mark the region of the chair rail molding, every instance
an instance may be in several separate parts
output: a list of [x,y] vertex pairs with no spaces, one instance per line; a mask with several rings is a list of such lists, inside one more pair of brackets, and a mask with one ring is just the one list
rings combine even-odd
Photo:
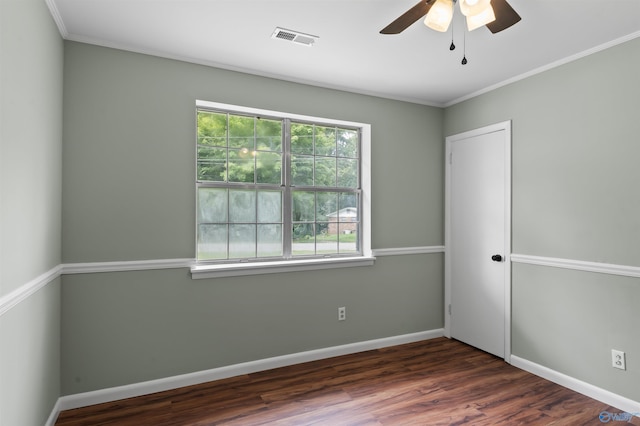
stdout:
[[374,256],[378,257],[383,256],[408,255],[415,254],[423,254],[444,253],[446,247],[442,246],[421,246],[417,247],[411,247],[389,248],[373,249],[372,251]]
[[636,266],[614,264],[595,262],[567,259],[517,254],[511,254],[510,258],[511,262],[551,267],[567,269],[598,273],[631,277],[640,277],[640,267]]
[[[196,258],[177,258],[175,259],[158,259],[122,261],[70,263],[59,264],[28,282],[5,295],[0,297],[0,316],[1,316],[51,282],[64,275],[136,271],[153,270],[191,268],[196,264]],[[419,254],[444,253],[444,246],[423,246],[419,247],[383,248],[373,250],[373,256],[390,256]]]
[[61,276],[62,265],[57,265],[49,270],[26,283],[0,298],[0,316],[1,316],[20,303],[53,281]]

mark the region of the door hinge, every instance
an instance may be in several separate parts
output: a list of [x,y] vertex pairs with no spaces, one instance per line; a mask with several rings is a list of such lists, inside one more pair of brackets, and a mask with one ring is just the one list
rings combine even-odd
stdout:
[[452,164],[452,152],[450,152],[449,157],[449,164]]
[[448,307],[448,311],[449,315],[451,315],[452,309],[451,304],[449,304]]

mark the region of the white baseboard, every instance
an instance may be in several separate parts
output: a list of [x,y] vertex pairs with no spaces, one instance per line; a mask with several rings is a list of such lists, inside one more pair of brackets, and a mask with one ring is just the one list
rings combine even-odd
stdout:
[[50,413],[49,417],[45,423],[44,426],[55,426],[56,421],[59,414],[62,410],[61,405],[61,398],[58,398],[58,399],[53,408],[51,413]]
[[[176,376],[105,389],[60,397],[55,405],[45,426],[54,426],[56,419],[61,411],[124,399],[222,379],[291,365],[371,350],[436,338],[443,336],[444,329],[433,330],[366,341],[280,356],[217,368]],[[511,354],[511,365],[533,374],[636,416],[640,416],[640,403],[519,357]]]
[[360,352],[436,338],[443,336],[443,329],[436,329],[427,331],[371,340],[280,356],[191,373],[138,383],[60,397],[57,402],[46,426],[53,426],[58,415],[61,411],[129,398],[178,388],[265,370]]
[[640,417],[640,402],[635,401],[606,390],[556,371],[511,354],[511,364],[516,367],[526,371],[579,393],[626,412]]

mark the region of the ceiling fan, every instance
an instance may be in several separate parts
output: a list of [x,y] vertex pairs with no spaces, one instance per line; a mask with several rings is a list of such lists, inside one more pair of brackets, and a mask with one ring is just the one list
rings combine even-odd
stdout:
[[[467,17],[467,24],[470,31],[484,25],[494,34],[504,30],[518,22],[522,19],[515,10],[504,0],[459,0],[461,12]],[[453,15],[453,6],[458,0],[422,0],[379,32],[383,34],[399,34],[418,20],[426,15],[425,24],[436,31],[446,32]]]

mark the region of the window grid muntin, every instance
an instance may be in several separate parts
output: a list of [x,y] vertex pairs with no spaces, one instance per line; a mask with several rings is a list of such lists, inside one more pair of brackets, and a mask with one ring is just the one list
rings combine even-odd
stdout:
[[[258,257],[258,230],[260,225],[280,225],[283,232],[285,228],[284,211],[282,207],[284,195],[283,187],[279,185],[252,185],[237,183],[226,184],[219,182],[206,182],[197,184],[197,191],[203,188],[217,188],[226,190],[226,221],[214,222],[201,222],[197,220],[198,231],[201,226],[213,225],[226,226],[227,230],[226,255],[224,259],[201,259],[200,254],[198,249],[200,244],[198,237],[196,242],[197,246],[197,259],[200,261],[216,262],[225,261],[231,261],[235,262],[240,261],[245,258],[239,257],[230,257],[231,233],[231,227],[237,225],[255,225],[255,233],[256,243],[254,256],[249,259],[255,260],[276,259],[282,259],[282,256]],[[230,194],[233,190],[238,191],[251,191],[255,192],[254,214],[256,218],[255,222],[236,221],[232,220]],[[280,222],[259,222],[259,204],[258,200],[260,192],[279,192],[281,200],[280,218]],[[198,210],[199,210],[200,197],[197,192]],[[281,236],[284,238],[284,231]],[[281,244],[284,246],[284,239]]]
[[[340,248],[340,232],[337,233],[336,243],[336,251],[329,254],[318,254],[318,234],[317,230],[320,225],[326,224],[329,229],[331,222],[330,220],[318,221],[318,193],[335,193],[337,198],[336,203],[336,211],[337,215],[336,226],[339,231],[342,224],[352,223],[356,223],[356,233],[355,250],[350,250],[346,251],[347,254],[362,253],[361,245],[362,217],[361,209],[362,207],[361,190],[336,190],[335,188],[313,187],[295,187],[290,190],[293,192],[309,192],[314,194],[313,220],[294,220],[293,216],[294,212],[294,208],[290,209],[291,217],[291,229],[296,225],[313,225],[314,253],[309,255],[299,254],[293,254],[293,247],[291,256],[292,258],[317,257],[337,256],[342,255]],[[342,207],[340,195],[348,194],[355,195],[355,203],[358,214],[356,222],[341,222],[339,213],[345,208],[349,207]],[[295,241],[292,234],[291,241],[292,247]],[[293,194],[290,198],[292,204],[294,199]]]
[[[232,146],[230,130],[231,130],[231,117],[250,118],[253,120],[253,130],[251,156],[253,167],[253,184],[258,184],[258,169],[257,165],[259,153],[280,154],[280,164],[283,164],[283,147],[281,141],[280,149],[276,151],[263,149],[259,149],[259,145],[258,122],[263,119],[281,123],[280,128],[281,139],[283,138],[284,130],[284,118],[275,116],[247,114],[240,112],[211,109],[201,107],[197,107],[196,112],[196,130],[197,146],[196,159],[197,157],[196,167],[197,173],[196,178],[198,182],[250,183],[242,181],[230,181],[230,175],[231,153],[238,153],[238,157],[242,157],[240,154],[244,152],[245,155],[249,153],[248,148]],[[225,171],[223,180],[204,180],[199,178],[199,163],[213,163],[199,157],[200,148],[225,150]],[[200,144],[200,140],[218,140],[218,137],[205,136],[201,137],[199,133],[199,115],[201,112],[225,116],[225,145],[212,145]],[[280,173],[280,184],[282,184],[283,178],[283,171],[281,166]]]
[[[334,180],[337,188],[349,188],[351,187],[338,186],[339,178],[339,174],[338,159],[345,159],[356,160],[357,165],[356,176],[356,189],[361,189],[362,170],[361,168],[362,138],[361,129],[357,127],[344,126],[340,126],[319,121],[287,120],[286,127],[290,130],[293,126],[298,124],[310,126],[313,128],[312,141],[313,145],[310,153],[296,154],[313,158],[313,185],[295,185],[291,182],[291,186],[300,187],[304,186],[315,187],[333,188],[333,186],[325,185],[318,185],[316,176],[317,172],[316,166],[318,158],[327,158],[335,160],[335,169]],[[334,129],[334,142],[335,154],[334,156],[318,154],[317,143],[317,128],[330,129]],[[338,130],[351,131],[355,132],[356,139],[355,156],[339,155],[338,134]],[[289,133],[288,138],[289,142],[288,159],[289,164],[291,164],[291,155],[296,155],[293,151],[291,144],[292,137]]]
[[[336,242],[337,252],[330,255],[310,255],[305,257],[318,258],[353,256],[354,254],[360,256],[364,254],[362,248],[363,236],[362,211],[363,205],[361,184],[362,180],[362,130],[359,126],[338,125],[318,119],[318,120],[291,119],[276,115],[243,113],[232,109],[228,110],[198,106],[195,111],[201,111],[227,114],[227,154],[229,145],[228,119],[230,115],[245,116],[257,119],[265,118],[282,122],[281,163],[281,179],[282,185],[277,186],[278,190],[282,191],[282,256],[271,258],[253,258],[247,259],[237,258],[229,259],[229,236],[227,232],[227,257],[226,261],[214,260],[205,260],[200,262],[213,263],[240,263],[298,259],[305,256],[292,255],[293,236],[292,203],[292,190],[302,190],[316,192],[350,193],[356,195],[356,203],[358,213],[356,247],[355,251],[348,251],[344,254],[340,254],[340,245],[339,234]],[[295,186],[291,184],[291,122],[314,126],[314,145],[313,149],[314,165],[314,185],[304,185]],[[315,157],[324,157],[336,159],[335,183],[339,181],[338,177],[339,169],[337,163],[339,158],[355,159],[357,164],[356,177],[357,183],[356,188],[345,187],[315,186]],[[331,128],[335,130],[335,156],[328,156],[316,155],[315,126]],[[253,188],[257,191],[277,187],[271,184],[218,181],[200,181],[196,172],[196,189],[203,187],[238,188]],[[356,138],[356,157],[338,156],[339,150],[337,137],[338,131],[354,131]],[[256,120],[254,120],[254,148],[257,148],[257,134],[255,130]],[[254,181],[256,183],[257,167],[254,167]],[[318,222],[314,221],[314,233]],[[196,118],[196,136],[198,123]],[[258,244],[256,239],[256,250],[258,250]],[[198,145],[198,136],[195,141]],[[253,224],[258,226],[258,221]],[[228,169],[226,173],[228,180]],[[228,221],[227,226],[232,223]]]

